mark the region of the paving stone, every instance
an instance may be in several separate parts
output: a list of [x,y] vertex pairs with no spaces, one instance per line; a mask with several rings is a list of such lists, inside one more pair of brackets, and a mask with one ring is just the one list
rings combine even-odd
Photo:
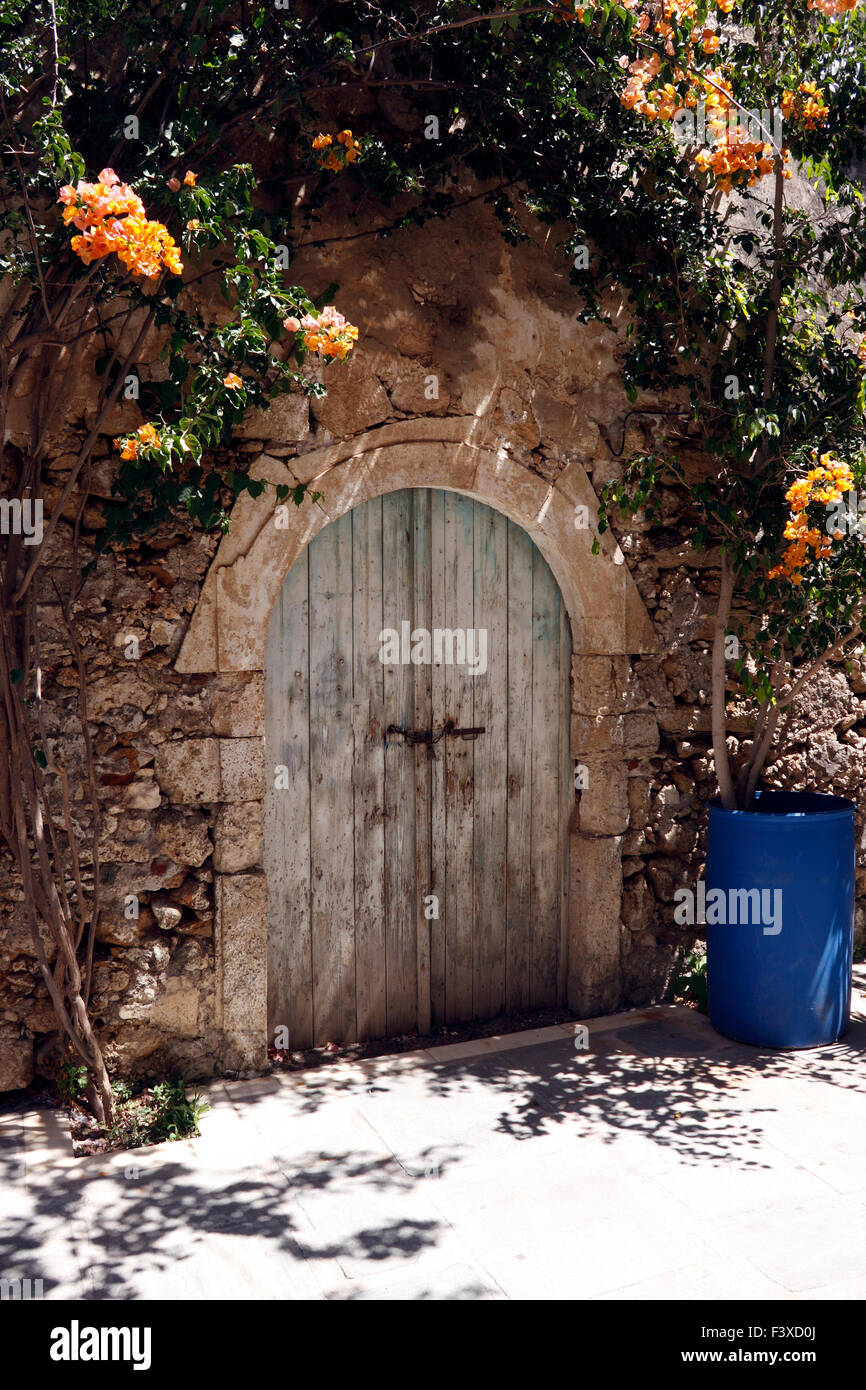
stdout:
[[338,1189],[329,1184],[318,1190],[305,1190],[298,1198],[312,1229],[303,1243],[305,1257],[313,1261],[335,1260],[346,1279],[360,1279],[372,1270],[392,1269],[401,1274],[431,1258],[438,1264],[443,1258],[458,1259],[465,1257],[467,1251],[460,1238],[443,1219],[424,1192],[424,1183],[414,1181],[394,1162],[389,1169],[377,1172],[375,1184],[361,1177],[349,1186]]
[[740,1212],[755,1211],[781,1199],[805,1202],[822,1199],[834,1194],[828,1185],[811,1171],[788,1160],[771,1146],[758,1143],[746,1162],[710,1161],[701,1164],[680,1162],[655,1176],[657,1182],[703,1220]]
[[852,1204],[841,1197],[826,1196],[807,1200],[798,1199],[775,1202],[761,1209],[719,1217],[711,1223],[711,1230],[749,1259],[754,1266],[783,1289],[792,1292],[802,1292],[819,1288],[844,1275],[851,1278],[866,1276],[866,1223],[856,1217]]
[[433,1202],[463,1238],[473,1254],[512,1297],[551,1298],[586,1298],[623,1284],[625,1270],[634,1280],[684,1265],[702,1255],[708,1265],[715,1255],[683,1218],[682,1206],[638,1173],[619,1173],[609,1161],[606,1173],[601,1167],[588,1171],[578,1145],[567,1153],[549,1154],[533,1160],[517,1157],[506,1175],[501,1168],[496,1174],[448,1172],[431,1189]]
[[762,1279],[756,1271],[751,1277],[745,1276],[742,1270],[732,1266],[727,1268],[704,1268],[694,1264],[614,1289],[598,1296],[601,1300],[632,1301],[666,1301],[689,1300],[705,1302],[712,1300],[775,1299],[779,1297],[778,1286]]

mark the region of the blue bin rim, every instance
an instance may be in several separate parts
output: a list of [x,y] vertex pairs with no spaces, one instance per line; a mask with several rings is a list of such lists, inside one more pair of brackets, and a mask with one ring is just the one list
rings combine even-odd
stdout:
[[760,790],[755,793],[755,803],[752,809],[745,811],[739,809],[730,811],[723,808],[719,797],[714,798],[708,803],[711,816],[728,817],[755,817],[761,814],[774,820],[802,820],[812,817],[821,816],[822,820],[852,817],[857,805],[849,799],[825,793],[800,791]]

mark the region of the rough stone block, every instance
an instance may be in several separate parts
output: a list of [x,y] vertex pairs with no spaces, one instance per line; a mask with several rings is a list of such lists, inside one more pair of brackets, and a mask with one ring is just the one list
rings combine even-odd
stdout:
[[223,1023],[226,1033],[260,1034],[263,1049],[266,1045],[266,958],[267,948],[266,881],[263,874],[240,873],[233,875],[217,875],[216,882],[217,921],[221,977],[220,985]]
[[154,926],[155,918],[148,905],[141,904],[137,918],[127,918],[122,911],[122,907],[113,902],[103,906],[96,932],[96,940],[101,943],[116,946],[135,946],[142,935]]
[[656,912],[655,898],[642,873],[633,877],[626,885],[623,893],[622,914],[625,925],[633,932],[641,932],[647,929],[654,919]]
[[634,757],[647,756],[656,752],[659,744],[659,729],[657,720],[653,714],[646,712],[632,712],[624,715],[622,721],[622,745],[624,753]]
[[156,775],[162,791],[174,805],[248,801],[264,796],[264,743],[260,738],[218,739],[212,738],[179,740],[162,746],[156,754]]
[[280,444],[297,443],[306,439],[309,434],[309,398],[301,393],[289,393],[278,397],[271,402],[269,407],[250,410],[234,428],[234,436],[240,439],[259,439],[279,441]]
[[156,695],[137,668],[135,663],[127,663],[126,669],[115,670],[109,677],[92,682],[88,688],[88,711],[90,719],[99,720],[110,711],[130,706],[148,713],[154,706]]
[[628,779],[624,767],[619,763],[589,763],[588,769],[587,787],[581,791],[579,809],[579,826],[581,833],[591,835],[620,835],[628,828],[629,812],[627,788]]
[[313,402],[312,411],[315,420],[336,439],[348,438],[391,418],[393,411],[388,395],[378,379],[370,370],[369,363],[360,355],[349,359],[338,377],[335,373],[328,378],[328,395]]
[[653,714],[642,712],[631,712],[618,716],[601,713],[595,716],[573,713],[571,719],[571,751],[574,758],[599,756],[612,752],[631,757],[650,756],[658,749],[659,733],[657,720]]
[[124,789],[122,798],[123,804],[127,809],[135,811],[151,811],[157,809],[161,803],[160,789],[154,777],[152,770],[144,769],[138,773],[137,780]]
[[255,672],[246,677],[238,677],[232,688],[214,691],[213,700],[213,728],[218,735],[235,738],[260,737],[264,732],[264,673]]
[[0,1091],[21,1089],[29,1085],[33,1077],[33,1043],[31,1038],[20,1036],[17,1027],[0,1027]]
[[159,846],[178,864],[200,867],[211,854],[213,848],[206,819],[201,814],[172,811],[160,817],[156,827],[156,839]]
[[267,1066],[267,1044],[264,1034],[256,1032],[251,1033],[237,1032],[224,1035],[221,1062],[222,1071],[229,1074],[238,1073],[261,1072]]
[[163,745],[157,752],[155,762],[157,780],[164,795],[175,804],[211,803],[220,801],[220,741],[214,738],[180,740]]
[[610,658],[606,656],[593,656],[576,653],[572,659],[573,703],[575,711],[579,714],[594,718],[609,714],[615,708],[617,700],[613,677],[613,666]]
[[187,982],[178,977],[172,977],[167,980],[164,992],[160,994],[154,1003],[149,1015],[150,1024],[164,1031],[180,1037],[195,1037],[198,1031],[198,1020],[199,998],[197,990]]
[[206,914],[211,911],[211,890],[208,882],[190,875],[177,889],[172,890],[171,896],[174,901],[197,912]]
[[262,738],[244,739],[221,739],[219,750],[220,778],[220,800],[224,802],[242,802],[262,798],[265,793],[264,744]]
[[262,861],[262,804],[258,801],[234,803],[223,806],[218,815],[214,833],[214,868],[220,873],[236,873],[254,867]]
[[[450,392],[440,365],[437,370],[401,356],[393,362],[384,378],[393,409],[413,416],[430,414],[448,409],[450,401]],[[430,376],[436,376],[436,387],[430,382]],[[437,390],[438,394],[432,398],[428,393],[432,390]]]
[[151,899],[150,906],[158,928],[164,931],[170,932],[175,930],[182,917],[182,908],[163,895],[154,895]]
[[620,747],[622,735],[621,720],[609,714],[595,716],[573,713],[571,717],[571,752],[573,758],[589,758],[593,755],[601,755]]
[[620,1002],[622,985],[621,964],[621,896],[622,892],[621,837],[590,837],[576,835],[571,838],[570,878],[575,907],[570,927],[568,1001],[570,1007],[585,1017],[614,1011]]

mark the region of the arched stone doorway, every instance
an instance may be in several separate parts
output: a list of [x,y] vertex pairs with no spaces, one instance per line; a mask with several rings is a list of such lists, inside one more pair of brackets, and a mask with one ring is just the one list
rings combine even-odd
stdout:
[[308,451],[286,462],[265,454],[251,467],[252,474],[276,484],[308,483],[321,494],[318,501],[278,512],[272,487],[257,498],[241,497],[209,571],[176,664],[178,672],[215,673],[219,690],[212,737],[197,754],[207,766],[208,801],[226,803],[218,816],[215,858],[217,990],[215,1022],[224,1039],[224,1066],[263,1066],[267,1025],[267,894],[261,855],[234,861],[220,851],[221,822],[261,825],[265,797],[274,773],[265,763],[264,668],[269,621],[285,579],[299,555],[325,526],[370,499],[409,488],[445,489],[476,500],[508,517],[534,542],[557,582],[572,633],[570,760],[585,769],[585,788],[577,799],[569,784],[566,1000],[571,1008],[585,1016],[615,1009],[622,998],[621,945],[622,837],[628,823],[628,763],[656,752],[659,731],[652,715],[630,708],[626,700],[627,654],[655,650],[653,627],[615,540],[595,530],[597,500],[582,466],[572,462],[550,483],[477,440],[478,418],[412,419],[390,424],[346,442]]

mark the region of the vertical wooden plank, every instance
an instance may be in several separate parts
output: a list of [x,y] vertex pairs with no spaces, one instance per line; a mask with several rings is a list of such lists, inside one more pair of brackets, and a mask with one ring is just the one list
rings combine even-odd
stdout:
[[474,504],[474,655],[484,654],[486,670],[473,676],[473,725],[485,727],[474,746],[474,836],[473,869],[474,889],[473,1014],[479,1018],[493,1018],[505,1009],[506,925],[506,862],[508,643],[507,567],[507,522],[503,515],[484,505]]
[[[448,813],[445,777],[446,761],[441,752],[430,764],[431,794],[430,837],[431,870],[429,890],[438,897],[440,919],[431,923],[430,952],[430,980],[431,1024],[443,1025],[446,1018],[446,949],[448,918],[448,897],[446,889],[449,874],[447,835]],[[446,493],[442,490],[432,490],[430,494],[430,516],[431,576],[428,627],[432,628],[444,620],[446,579],[445,514]],[[431,721],[429,727],[439,730],[446,720],[446,669],[434,664],[431,668]]]
[[571,681],[571,634],[569,618],[560,591],[558,595],[560,619],[559,648],[560,686],[559,695],[559,757],[561,798],[559,812],[560,837],[560,939],[557,989],[559,1006],[563,1007],[567,1004],[568,986],[568,945],[569,929],[568,911],[569,867],[568,844],[570,816],[574,801],[573,767],[570,752]]
[[532,855],[531,781],[532,775],[532,691],[533,635],[532,581],[534,548],[530,539],[518,526],[508,522],[508,660],[507,683],[508,726],[507,747],[507,858],[506,881],[506,1008],[510,1013],[528,1009],[532,1003],[531,974],[532,923],[530,893],[530,867]]
[[[415,857],[415,755],[411,746],[400,736],[391,736],[385,748],[385,921],[387,1032],[393,1035],[413,1029],[417,1020],[416,870]],[[413,605],[411,551],[413,526],[411,492],[406,490],[383,497],[383,625],[401,633],[404,621],[412,627]],[[413,728],[415,666],[401,663],[384,667],[384,725]]]
[[[415,771],[415,811],[416,867],[415,875],[416,933],[417,1029],[423,1035],[429,1032],[431,1025],[431,936],[439,927],[439,921],[425,915],[425,898],[435,891],[431,884],[431,784],[432,762],[423,746],[414,749]],[[431,626],[431,492],[425,488],[412,491],[413,507],[413,626],[429,630]],[[415,729],[430,728],[432,715],[432,666],[425,663],[414,669],[414,722]]]
[[[468,741],[446,737],[436,748],[445,765],[447,883],[446,888],[446,1021],[463,1021],[473,1017],[473,914],[474,744]],[[443,666],[445,681],[445,718],[453,720],[456,727],[473,725],[473,679],[456,660],[455,643],[448,635],[473,626],[474,598],[473,556],[474,502],[457,494],[447,492],[445,500],[445,613],[435,625],[444,629]]]
[[381,1037],[386,1033],[385,989],[384,758],[384,669],[380,658],[383,609],[382,500],[378,498],[363,504],[351,513],[353,560],[353,612],[354,854],[355,964],[357,1007],[357,1036],[362,1039]]
[[532,771],[531,782],[532,850],[530,873],[532,932],[532,1000],[535,1007],[553,1007],[557,999],[559,961],[561,884],[560,880],[561,800],[559,726],[560,702],[560,596],[555,581],[541,554],[534,548],[533,567]]
[[352,1041],[356,1036],[353,864],[354,854],[352,769],[353,765],[352,691],[352,522],[350,513],[325,527],[310,547],[310,738],[313,1006],[314,1037],[317,1044]]
[[[265,670],[265,750],[267,785],[264,807],[264,864],[267,886],[268,942],[268,1041],[273,1042],[276,1027],[288,1027],[291,1048],[307,1048],[313,1043],[310,848],[309,715],[309,628],[308,553],[303,553],[288,573],[271,616],[266,643]],[[275,767],[284,766],[288,772],[288,787],[275,788]]]

